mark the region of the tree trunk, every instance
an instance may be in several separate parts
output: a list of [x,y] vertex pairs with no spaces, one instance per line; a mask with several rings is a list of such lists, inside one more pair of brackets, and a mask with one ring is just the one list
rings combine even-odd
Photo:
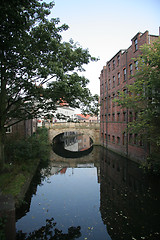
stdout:
[[6,64],[4,51],[2,50],[0,53],[1,64],[0,67],[1,72],[0,81],[0,171],[2,171],[4,166],[5,160],[4,148],[5,134],[5,127],[4,129],[6,116],[7,96],[6,89],[7,84],[6,75]]
[[0,130],[0,171],[2,171],[4,167],[5,159],[4,148],[4,144],[5,136],[2,130]]

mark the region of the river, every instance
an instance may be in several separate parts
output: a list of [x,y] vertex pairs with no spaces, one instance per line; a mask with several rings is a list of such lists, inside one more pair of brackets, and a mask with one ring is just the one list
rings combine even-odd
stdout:
[[160,238],[160,194],[159,189],[160,179],[157,177],[145,176],[137,164],[123,157],[117,155],[101,147],[95,146],[84,156],[79,155],[73,158],[64,156],[51,161],[48,167],[41,170],[41,173],[34,177],[24,203],[16,212],[17,220],[16,225],[17,239],[61,239],[70,240],[74,239],[85,240],[138,240],[143,239],[148,240]]

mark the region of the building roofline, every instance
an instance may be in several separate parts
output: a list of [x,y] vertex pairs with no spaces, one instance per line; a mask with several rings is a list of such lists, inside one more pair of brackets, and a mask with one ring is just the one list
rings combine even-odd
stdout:
[[[132,41],[136,38],[137,38],[138,35],[143,35],[144,33],[143,34],[140,32],[139,32],[130,40]],[[146,30],[145,32],[147,32]]]
[[[117,55],[121,53],[123,55],[132,45],[132,44],[126,49],[120,49],[111,59],[107,61],[105,66],[107,66],[107,64],[111,62]],[[157,35],[153,35],[149,34],[149,32],[147,29],[144,33],[140,32],[139,32],[130,40],[133,41],[139,34],[140,36],[141,37],[148,32],[148,35],[151,36],[156,37],[160,37]]]
[[114,60],[112,59],[114,58],[121,53],[122,54],[128,49],[120,49],[110,60],[106,62],[106,66],[110,61]]

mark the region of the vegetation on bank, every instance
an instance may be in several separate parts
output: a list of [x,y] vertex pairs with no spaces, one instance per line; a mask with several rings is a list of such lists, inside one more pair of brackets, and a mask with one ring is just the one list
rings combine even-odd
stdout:
[[26,139],[21,140],[13,141],[13,139],[7,141],[5,148],[5,152],[7,157],[7,160],[3,171],[0,176],[0,188],[3,194],[8,194],[12,195],[17,202],[24,187],[35,172],[37,167],[40,163],[44,164],[48,162],[50,150],[48,139],[48,130],[45,128],[38,128],[37,132],[30,137]]
[[129,134],[136,134],[139,136],[139,140],[147,147],[149,155],[147,161],[143,164],[142,168],[147,172],[159,174],[160,172],[160,129],[159,125],[160,119],[160,37],[152,44],[148,45],[146,44],[141,47],[142,54],[136,60],[138,63],[138,70],[134,76],[135,80],[133,84],[129,85],[126,85],[125,91],[120,92],[117,96],[116,102],[123,108],[129,109],[135,113],[136,116],[134,120],[132,114],[129,116],[133,119],[128,123],[128,128],[127,130]]

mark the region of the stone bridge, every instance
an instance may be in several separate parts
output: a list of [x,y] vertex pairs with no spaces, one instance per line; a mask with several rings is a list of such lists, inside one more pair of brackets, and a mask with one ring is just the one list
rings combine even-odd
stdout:
[[51,144],[55,136],[59,135],[60,133],[69,132],[75,132],[87,134],[93,141],[93,145],[100,145],[100,124],[98,123],[83,122],[79,123],[66,122],[60,123],[59,123],[44,125],[49,128],[49,140]]

